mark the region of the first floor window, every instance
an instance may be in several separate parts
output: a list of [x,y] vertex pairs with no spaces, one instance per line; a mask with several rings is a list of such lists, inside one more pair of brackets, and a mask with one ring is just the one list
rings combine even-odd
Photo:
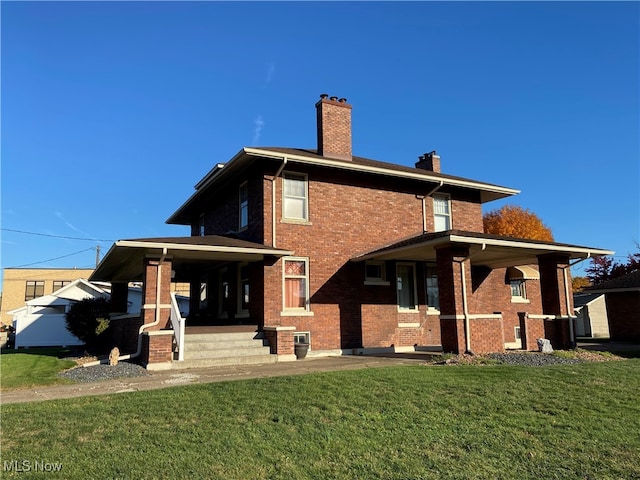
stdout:
[[308,220],[308,191],[307,176],[302,174],[283,173],[283,218],[288,219],[306,221]]
[[365,282],[371,282],[376,283],[385,282],[386,278],[385,269],[385,263],[381,261],[367,261],[365,264]]
[[26,284],[25,301],[31,300],[35,298],[40,297],[44,295],[44,281],[27,281]]
[[511,295],[512,299],[527,299],[526,294],[525,281],[522,279],[512,279],[510,281]]
[[397,296],[399,309],[404,310],[417,310],[416,293],[415,268],[414,264],[398,264],[396,269],[397,271]]
[[438,280],[436,267],[432,265],[427,265],[425,268],[425,281],[427,302],[427,306],[434,309],[438,310],[440,309],[439,298]]
[[230,287],[228,270],[225,268],[220,270],[219,277],[218,308],[218,313],[220,317],[227,317],[229,309]]
[[200,236],[204,236],[205,234],[205,222],[204,215],[203,213],[200,217],[199,222],[199,234]]
[[239,273],[238,278],[238,289],[239,293],[238,298],[238,313],[248,313],[249,305],[249,268],[247,264],[241,264],[238,269]]
[[284,260],[284,306],[285,310],[308,310],[309,302],[309,287],[308,260],[305,258],[290,258]]

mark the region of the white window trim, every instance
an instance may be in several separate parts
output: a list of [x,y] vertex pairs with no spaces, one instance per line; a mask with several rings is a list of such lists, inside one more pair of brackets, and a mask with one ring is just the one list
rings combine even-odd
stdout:
[[[283,316],[313,316],[313,312],[310,311],[310,282],[309,261],[308,257],[282,257],[282,306],[283,306],[281,314]],[[294,307],[296,308],[286,307],[286,292],[285,281],[287,277],[285,265],[287,261],[301,261],[305,262],[305,276],[291,276],[291,278],[305,278],[305,294],[306,298],[305,307]]]
[[295,336],[298,335],[304,335],[306,338],[307,342],[306,342],[309,346],[309,350],[311,350],[311,335],[310,331],[298,331],[294,332],[294,344],[296,344],[295,340]]
[[[243,267],[248,267],[248,262],[243,262],[237,265],[237,311],[236,318],[249,318],[249,309],[242,309],[242,297],[244,293],[242,287],[242,278],[241,271]],[[248,295],[251,295],[250,291]]]
[[[450,195],[446,194],[436,194],[432,196],[432,207],[434,223],[434,232],[449,230],[453,228],[452,215],[452,208],[451,199]],[[437,230],[436,225],[436,217],[446,217],[442,214],[436,214],[435,207],[436,199],[441,199],[447,202],[448,215],[445,216],[448,218],[448,229],[444,230]]]
[[[246,181],[239,185],[238,192],[238,225],[239,231],[243,231],[248,228],[249,220],[249,195],[248,182]],[[244,225],[242,225],[242,205],[243,203],[241,199],[241,194],[243,187],[246,188],[246,201],[247,219],[247,223]]]
[[[286,223],[292,223],[310,225],[311,223],[309,219],[309,187],[308,176],[307,174],[289,171],[284,171],[282,174],[282,221]],[[285,194],[285,184],[287,176],[302,177],[304,178],[305,190],[305,199],[304,218],[286,217],[285,214],[285,202],[287,197]],[[300,198],[299,196],[294,198]]]
[[[396,294],[397,298],[396,300],[397,308],[398,312],[403,313],[419,313],[418,297],[417,292],[416,262],[396,262]],[[397,287],[398,269],[401,266],[411,266],[413,270],[413,282],[414,306],[411,308],[404,308],[400,307],[399,302],[399,291]]]
[[[364,285],[368,285],[389,286],[390,282],[387,280],[386,273],[386,263],[383,261],[365,261],[365,278]],[[371,277],[367,277],[367,265],[377,265],[381,266],[381,271],[382,275],[381,278]]]

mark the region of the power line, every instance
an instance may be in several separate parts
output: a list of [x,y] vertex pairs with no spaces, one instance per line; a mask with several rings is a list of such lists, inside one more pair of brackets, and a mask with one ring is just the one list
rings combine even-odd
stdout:
[[73,237],[57,235],[32,232],[18,230],[5,228],[0,228],[0,230],[5,231],[24,234],[40,236],[56,238],[76,240],[86,241],[90,241],[95,242],[95,241],[106,242],[112,242],[115,240],[109,239],[95,239],[87,238]]
[[45,260],[31,263],[12,267],[8,267],[11,268],[21,268],[34,265],[56,260],[64,258],[82,253],[93,250],[94,248],[95,247],[90,247],[90,248],[69,254],[50,259]]

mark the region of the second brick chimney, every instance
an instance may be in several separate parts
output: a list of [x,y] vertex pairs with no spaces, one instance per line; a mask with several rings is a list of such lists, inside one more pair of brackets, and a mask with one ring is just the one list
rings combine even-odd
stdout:
[[426,153],[422,156],[419,157],[419,161],[415,165],[416,168],[432,171],[440,174],[440,157],[435,150],[429,153]]
[[322,94],[319,101],[316,103],[317,115],[317,136],[318,144],[317,146],[318,154],[329,158],[352,161],[351,113],[352,105],[346,104],[346,98],[330,97],[326,94]]

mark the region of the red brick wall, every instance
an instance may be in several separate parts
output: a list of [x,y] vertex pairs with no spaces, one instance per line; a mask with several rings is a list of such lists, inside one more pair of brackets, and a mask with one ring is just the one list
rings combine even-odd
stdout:
[[466,348],[464,325],[464,319],[440,319],[441,330],[442,348],[445,353],[465,353]]
[[541,318],[529,318],[525,312],[521,312],[519,316],[520,317],[521,337],[522,337],[523,349],[529,351],[538,351],[537,339],[541,338],[545,338],[545,321]]
[[504,341],[503,324],[501,319],[485,319],[480,318],[476,319],[470,319],[471,345],[471,350],[476,354],[483,353],[500,352],[504,351]]
[[269,344],[270,348],[270,353],[281,355],[294,355],[294,330],[284,330],[278,331],[270,329],[267,329],[263,332]]
[[136,352],[138,345],[138,335],[139,329],[144,322],[140,316],[135,318],[131,318],[111,320],[109,326],[113,346],[117,346],[122,354]]
[[170,362],[173,357],[172,348],[173,336],[168,334],[164,335],[153,335],[143,334],[143,346],[141,356],[142,363],[146,366],[150,364]]
[[487,269],[472,267],[473,289],[468,290],[470,294],[468,302],[470,314],[488,314],[500,312],[503,317],[504,342],[515,342],[515,327],[520,326],[519,312],[527,312],[533,314],[543,314],[539,280],[527,280],[525,284],[528,303],[512,303],[511,290],[506,277],[506,269],[502,268],[491,270],[487,275]]
[[610,336],[612,340],[623,341],[640,341],[640,292],[628,292],[606,293],[606,299],[607,313],[610,331]]
[[[565,316],[569,315],[573,315],[573,300],[572,295],[569,295],[569,309],[567,309],[567,299],[564,278],[563,267],[569,266],[569,258],[567,255],[555,254],[539,255],[539,265],[543,313]],[[569,286],[571,286],[571,278],[569,269],[567,268],[567,281]]]

